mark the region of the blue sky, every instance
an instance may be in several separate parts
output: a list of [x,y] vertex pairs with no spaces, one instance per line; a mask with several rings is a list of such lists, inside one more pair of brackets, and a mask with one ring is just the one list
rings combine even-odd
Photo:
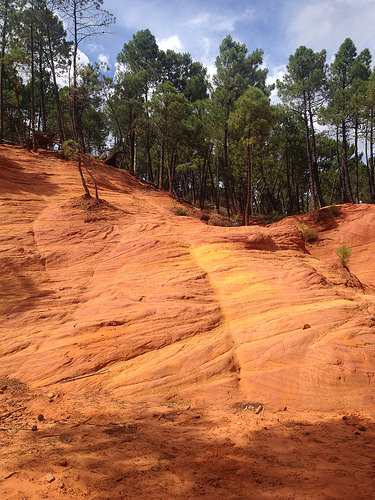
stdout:
[[245,43],[250,52],[257,48],[264,49],[264,62],[269,70],[269,83],[282,75],[290,54],[294,53],[298,46],[305,45],[316,50],[326,49],[330,61],[346,37],[352,38],[359,51],[367,46],[374,56],[375,38],[375,0],[137,0],[104,0],[103,7],[113,13],[117,19],[116,24],[110,27],[110,33],[95,39],[90,39],[82,49],[91,61],[99,60],[108,61],[113,74],[117,54],[138,30],[149,28],[155,36],[161,49],[169,48],[181,52],[189,52],[195,60],[202,62],[212,74],[219,46],[223,38],[229,33],[235,40]]

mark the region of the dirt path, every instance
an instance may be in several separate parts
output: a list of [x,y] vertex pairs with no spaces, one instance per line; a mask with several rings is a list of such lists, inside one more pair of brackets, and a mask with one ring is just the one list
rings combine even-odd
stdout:
[[158,403],[154,401],[134,402],[114,400],[108,397],[88,393],[81,397],[61,394],[32,394],[24,387],[13,386],[11,381],[2,381],[3,393],[0,397],[1,424],[0,433],[1,454],[0,477],[0,497],[6,499],[66,498],[71,499],[137,499],[145,496],[151,499],[190,498],[333,499],[349,499],[372,498],[375,494],[375,465],[373,445],[375,430],[373,419],[357,413],[333,415],[266,408],[256,415],[254,405],[244,402],[223,407],[192,406],[177,395]]

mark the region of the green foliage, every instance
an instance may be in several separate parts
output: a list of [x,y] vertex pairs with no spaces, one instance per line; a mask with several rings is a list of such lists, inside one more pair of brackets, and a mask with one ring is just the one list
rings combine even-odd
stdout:
[[219,55],[216,60],[217,73],[214,78],[216,86],[225,88],[231,95],[235,99],[239,97],[248,86],[256,86],[261,89],[266,89],[265,82],[268,70],[260,67],[263,61],[263,51],[258,49],[249,55],[245,44],[235,42],[229,34],[222,42],[219,48]]
[[177,207],[174,211],[175,215],[180,216],[186,216],[186,211],[185,209],[181,207]]
[[301,223],[300,228],[303,234],[305,241],[309,243],[315,242],[318,238],[318,233],[311,228],[302,224]]
[[341,247],[336,251],[336,255],[338,256],[339,260],[344,267],[346,267],[349,259],[351,255],[352,251],[352,249],[351,248],[347,248],[345,245]]
[[74,160],[77,159],[80,149],[80,145],[72,139],[70,139],[64,142],[63,141],[62,148],[64,157],[70,160]]
[[[375,203],[374,159],[375,133],[375,71],[371,74],[371,54],[367,48],[358,54],[354,43],[348,37],[339,48],[333,64],[327,66],[325,50],[317,52],[302,45],[290,56],[287,73],[277,87],[283,104],[272,106],[269,100],[271,88],[266,85],[267,70],[263,64],[263,50],[249,52],[247,46],[226,35],[219,48],[216,63],[217,72],[209,85],[206,68],[187,53],[160,50],[155,36],[148,29],[139,31],[125,44],[117,59],[119,63],[114,80],[105,77],[99,64],[78,65],[76,53],[84,39],[101,33],[115,19],[102,8],[104,0],[33,0],[0,0],[0,97],[2,116],[0,122],[0,139],[29,144],[33,128],[39,133],[59,134],[66,157],[82,160],[83,169],[93,160],[83,153],[96,154],[107,149],[118,152],[118,166],[128,169],[142,179],[153,182],[200,207],[232,214],[239,214],[246,224],[245,213],[261,213],[273,220],[289,215],[347,201]],[[70,75],[70,85],[62,88],[56,84],[60,75]],[[317,239],[309,228],[304,228],[306,242]],[[338,215],[338,209],[331,207],[319,216]],[[317,122],[331,126],[322,133],[316,129]]]

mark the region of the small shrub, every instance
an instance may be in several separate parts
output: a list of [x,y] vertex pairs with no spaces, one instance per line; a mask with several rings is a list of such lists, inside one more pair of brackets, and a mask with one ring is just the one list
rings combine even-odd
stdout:
[[318,233],[312,229],[302,224],[300,227],[301,230],[303,234],[304,238],[306,242],[311,243],[317,240],[318,238]]
[[352,250],[351,248],[347,248],[345,245],[341,247],[336,251],[336,254],[338,257],[342,265],[346,267],[349,259],[351,255]]
[[186,210],[183,208],[179,207],[177,208],[176,208],[174,212],[176,214],[174,215],[182,216],[186,216]]
[[62,148],[64,157],[70,160],[76,159],[77,156],[79,152],[79,144],[71,139],[64,142],[63,141]]
[[208,224],[209,222],[209,225],[225,227],[231,227],[231,221],[226,218],[218,214],[213,214],[210,218]]

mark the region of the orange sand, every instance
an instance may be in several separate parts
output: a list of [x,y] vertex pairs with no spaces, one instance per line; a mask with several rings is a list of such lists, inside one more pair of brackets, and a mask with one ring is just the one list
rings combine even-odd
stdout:
[[[9,147],[0,147],[0,330],[0,376],[13,379],[0,382],[0,432],[3,458],[0,465],[0,495],[4,498],[196,498],[369,498],[375,495],[374,410],[375,240],[375,205],[346,205],[290,218],[269,227],[228,228],[207,225],[196,217],[175,216],[176,201],[123,172],[107,166],[94,167],[100,195],[107,202],[98,205],[81,198],[82,190],[75,164]],[[353,249],[348,271],[340,266],[334,251],[344,244]],[[303,223],[318,231],[319,241],[305,245],[299,226]],[[50,471],[56,478],[50,484],[44,479]],[[63,455],[68,463],[64,466],[58,463]],[[40,412],[46,420],[36,421]],[[28,385],[19,387],[14,379]]]

